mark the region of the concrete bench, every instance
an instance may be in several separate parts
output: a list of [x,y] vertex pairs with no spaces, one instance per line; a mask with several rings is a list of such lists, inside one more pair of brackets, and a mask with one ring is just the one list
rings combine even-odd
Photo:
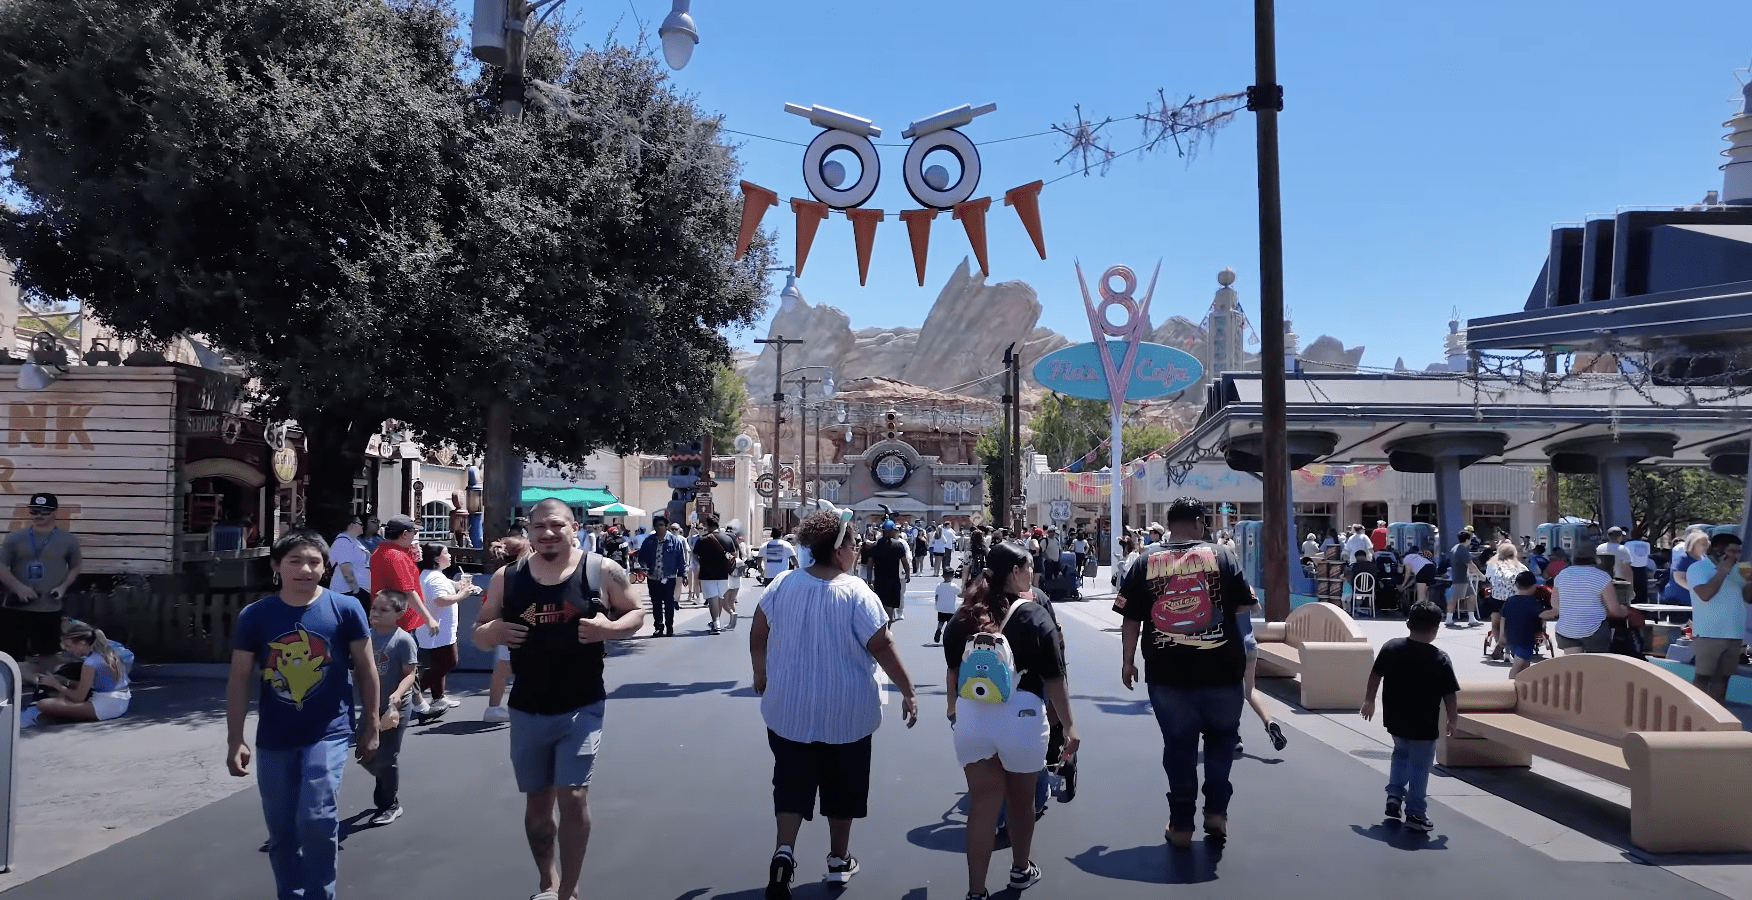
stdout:
[[1731,713],[1681,678],[1654,664],[1615,654],[1575,654],[1536,663],[1508,682],[1466,682],[1459,693],[1455,736],[1438,742],[1437,761],[1447,767],[1527,766],[1536,755],[1631,789],[1631,843],[1649,852],[1752,852],[1752,736]]
[[1259,675],[1298,677],[1301,704],[1305,709],[1334,709],[1355,710],[1361,708],[1374,658],[1374,650],[1354,620],[1342,610],[1330,604],[1317,602],[1304,604],[1292,611],[1284,622],[1267,624],[1256,628]]

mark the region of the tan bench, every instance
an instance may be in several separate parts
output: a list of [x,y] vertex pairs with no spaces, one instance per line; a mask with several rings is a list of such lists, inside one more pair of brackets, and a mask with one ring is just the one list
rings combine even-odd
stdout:
[[1266,624],[1256,629],[1259,674],[1263,676],[1293,676],[1299,679],[1301,705],[1307,709],[1360,709],[1365,695],[1368,677],[1373,664],[1374,652],[1354,620],[1342,610],[1330,604],[1315,601],[1294,609],[1284,622]]
[[1732,714],[1680,677],[1651,663],[1615,654],[1576,654],[1540,662],[1519,673],[1512,682],[1467,682],[1459,692],[1456,736],[1439,741],[1437,761],[1447,767],[1528,766],[1535,755],[1631,788],[1631,843],[1649,852],[1752,852],[1752,738]]

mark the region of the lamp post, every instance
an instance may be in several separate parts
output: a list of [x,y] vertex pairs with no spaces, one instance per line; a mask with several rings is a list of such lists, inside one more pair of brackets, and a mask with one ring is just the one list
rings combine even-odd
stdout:
[[672,10],[659,28],[659,34],[666,63],[674,70],[680,70],[687,65],[698,42],[698,33],[690,13],[691,0],[673,0]]

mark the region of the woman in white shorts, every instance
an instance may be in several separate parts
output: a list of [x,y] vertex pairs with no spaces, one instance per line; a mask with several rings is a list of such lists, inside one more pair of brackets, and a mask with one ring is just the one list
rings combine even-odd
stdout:
[[[1064,757],[1074,756],[1080,743],[1072,720],[1064,676],[1064,661],[1056,624],[1046,608],[1030,599],[1033,592],[1032,557],[1020,544],[1004,543],[993,547],[985,557],[985,567],[942,636],[950,684],[958,686],[948,696],[948,716],[953,727],[955,752],[966,776],[970,802],[966,834],[969,880],[968,900],[983,900],[1000,805],[1007,799],[1012,810],[1033,810],[1037,775],[1046,764],[1049,729],[1046,707],[1048,700],[1064,732]],[[980,634],[1002,635],[1011,650],[1014,685],[998,685],[986,680],[961,685],[961,666],[969,640]],[[1034,822],[1032,815],[1012,815],[1009,827],[1013,856],[1008,887],[1019,891],[1040,882],[1041,871],[1030,859]],[[994,697],[1008,687],[1008,698],[999,702],[971,698],[980,693]]]
[[103,721],[119,717],[127,711],[131,698],[129,671],[134,661],[134,654],[125,646],[107,639],[101,631],[82,621],[67,619],[62,625],[61,646],[66,653],[82,662],[77,683],[69,683],[52,675],[39,675],[37,684],[53,689],[57,695],[39,700],[35,707],[26,711],[20,726],[35,725],[38,714],[76,721]]

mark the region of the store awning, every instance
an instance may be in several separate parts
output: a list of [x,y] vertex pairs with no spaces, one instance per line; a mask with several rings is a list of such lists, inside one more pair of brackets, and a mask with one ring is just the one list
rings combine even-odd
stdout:
[[527,507],[548,498],[557,499],[572,507],[591,508],[615,503],[619,500],[610,492],[604,489],[576,487],[524,487],[521,496],[521,505]]

